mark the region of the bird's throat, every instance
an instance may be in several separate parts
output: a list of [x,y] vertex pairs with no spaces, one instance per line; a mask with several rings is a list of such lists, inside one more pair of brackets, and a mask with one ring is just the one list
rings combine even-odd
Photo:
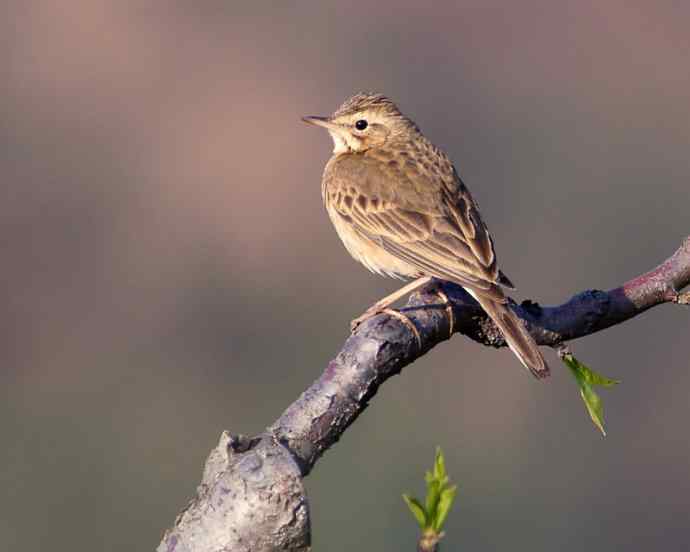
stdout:
[[350,151],[350,149],[347,143],[342,136],[342,135],[337,132],[329,130],[329,133],[334,143],[333,153],[335,154],[344,153]]

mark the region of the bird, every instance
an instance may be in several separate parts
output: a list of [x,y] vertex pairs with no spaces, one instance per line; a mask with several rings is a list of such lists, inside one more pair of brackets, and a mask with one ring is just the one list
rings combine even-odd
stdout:
[[501,331],[507,344],[523,365],[538,379],[549,375],[549,368],[535,341],[510,306],[502,287],[514,288],[512,283],[498,267],[493,240],[474,200],[447,154],[428,139],[412,119],[403,114],[392,100],[380,93],[364,92],[350,97],[330,116],[304,116],[302,121],[327,129],[335,146],[322,175],[322,199],[333,226],[350,255],[374,273],[412,282],[372,305],[354,324],[383,311],[398,299],[435,279],[457,283],[474,298]]

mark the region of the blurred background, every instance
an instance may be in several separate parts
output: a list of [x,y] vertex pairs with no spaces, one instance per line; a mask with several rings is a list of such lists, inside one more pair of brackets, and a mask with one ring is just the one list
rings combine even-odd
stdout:
[[[5,1],[0,26],[3,40],[0,124],[2,263],[0,466],[0,550],[152,550],[196,488],[207,455],[223,429],[249,434],[262,431],[317,377],[347,336],[349,320],[398,284],[370,274],[348,257],[321,206],[320,176],[333,145],[326,133],[300,123],[302,114],[328,114],[355,91],[374,90],[389,94],[453,160],[479,203],[495,238],[502,267],[518,286],[515,296],[553,305],[586,288],[611,288],[665,260],[690,232],[688,4],[677,2],[404,2],[71,2]],[[423,493],[423,470],[431,465],[435,445],[442,445],[460,496],[447,526],[447,550],[682,550],[690,539],[688,311],[667,304],[614,329],[574,342],[574,352],[595,369],[624,383],[603,393],[608,436],[603,440],[589,420],[571,377],[549,351],[555,375],[543,385],[532,380],[508,351],[486,349],[458,336],[438,347],[383,387],[370,407],[308,477],[315,550],[412,550],[417,530],[399,495]]]

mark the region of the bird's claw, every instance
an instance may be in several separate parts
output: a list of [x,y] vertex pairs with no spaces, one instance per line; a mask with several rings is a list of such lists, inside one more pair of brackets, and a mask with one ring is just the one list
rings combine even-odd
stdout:
[[384,313],[402,322],[411,332],[414,336],[418,349],[422,349],[422,339],[418,329],[416,327],[412,320],[399,311],[385,307],[379,307],[375,308],[369,309],[359,317],[355,319],[351,322],[351,331],[354,332],[359,325],[368,319],[378,314]]
[[351,332],[353,332],[364,322],[370,318],[382,313],[387,309],[383,308],[373,308],[371,309],[367,309],[363,314],[356,318],[351,321],[350,326]]

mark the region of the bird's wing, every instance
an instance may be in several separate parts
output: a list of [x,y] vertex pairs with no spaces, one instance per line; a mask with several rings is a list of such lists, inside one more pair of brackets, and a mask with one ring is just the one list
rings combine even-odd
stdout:
[[395,256],[417,268],[421,273],[457,283],[499,302],[506,300],[497,284],[501,283],[492,241],[476,205],[469,192],[453,171],[453,182],[449,184],[420,173],[409,179],[405,174],[378,161],[373,162],[361,157],[350,160],[344,159],[325,173],[324,198],[327,205],[345,219],[362,238],[370,240]]

